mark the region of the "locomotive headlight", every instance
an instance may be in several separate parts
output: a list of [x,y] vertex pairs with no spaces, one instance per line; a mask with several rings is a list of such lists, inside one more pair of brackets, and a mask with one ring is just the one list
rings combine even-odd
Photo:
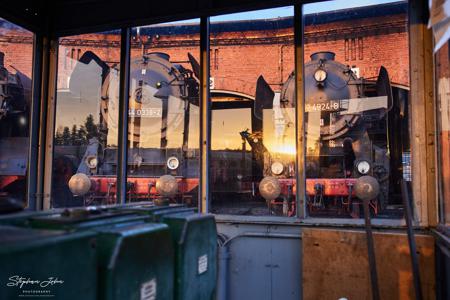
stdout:
[[166,197],[170,197],[174,195],[178,192],[178,184],[176,178],[170,175],[163,175],[157,180],[156,185],[156,189],[159,194]]
[[314,74],[314,77],[317,82],[321,82],[320,83],[325,81],[327,77],[327,74],[325,70],[321,69],[317,69]]
[[77,196],[82,196],[89,192],[89,189],[90,191],[92,185],[91,181],[87,175],[83,173],[77,173],[71,177],[68,183],[69,188],[72,193]]
[[262,197],[268,201],[274,200],[275,199],[280,195],[281,191],[281,187],[278,179],[274,177],[266,177],[262,179],[259,185],[259,190]]
[[167,161],[167,166],[170,170],[174,170],[178,168],[179,166],[179,161],[177,157],[173,156],[171,157],[169,157]]
[[89,168],[94,169],[96,168],[98,164],[98,160],[96,156],[90,156],[86,158],[86,163]]
[[365,175],[369,173],[371,167],[369,162],[364,160],[360,160],[362,161],[357,162],[356,166],[357,170],[361,175]]
[[282,163],[280,162],[274,162],[273,164],[272,162],[271,168],[271,172],[275,175],[279,175],[283,173],[284,169],[284,167]]
[[357,179],[357,180],[354,186],[355,195],[360,199],[363,200],[373,200],[377,198],[375,197],[378,197],[380,191],[380,187],[378,182],[374,177],[365,175]]

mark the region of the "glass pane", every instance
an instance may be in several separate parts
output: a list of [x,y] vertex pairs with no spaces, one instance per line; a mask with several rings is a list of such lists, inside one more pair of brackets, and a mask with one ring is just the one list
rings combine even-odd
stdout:
[[51,207],[68,207],[88,205],[109,204],[116,202],[116,183],[118,124],[118,110],[119,92],[118,87],[120,52],[120,31],[111,31],[60,38],[59,43],[56,113],[54,143],[52,190]]
[[279,8],[219,16],[211,18],[210,81],[212,107],[211,176],[212,212],[223,214],[295,216],[295,99],[287,97],[295,91],[294,80],[294,54],[293,7]]
[[132,39],[130,82],[129,119],[128,186],[127,196],[129,201],[153,201],[160,204],[183,203],[197,207],[199,166],[199,81],[199,19],[133,28]]
[[[409,83],[408,6],[407,1],[372,1],[368,4],[355,1],[338,0],[304,5],[305,39],[305,92],[306,172],[307,210],[310,216],[325,217],[359,218],[363,216],[362,199],[369,199],[372,215],[382,218],[402,218],[401,180],[411,183],[409,114],[410,104],[408,97]],[[370,185],[370,189],[361,191],[362,183]]]
[[27,206],[27,177],[29,142],[29,123],[31,99],[31,85],[33,50],[33,33],[5,20],[0,18],[0,200],[0,210],[12,210]]
[[450,62],[450,46],[447,42],[435,55],[436,76],[435,81],[436,82],[438,133],[439,146],[438,151],[439,155],[438,157],[440,169],[439,168],[440,180],[440,195],[441,221],[448,225],[450,222],[450,142]]

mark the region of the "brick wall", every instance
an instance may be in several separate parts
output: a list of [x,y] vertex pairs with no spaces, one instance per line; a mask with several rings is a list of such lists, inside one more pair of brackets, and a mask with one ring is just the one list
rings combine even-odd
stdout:
[[[381,65],[387,67],[392,83],[409,86],[409,58],[407,24],[407,17],[404,13],[386,16],[379,16],[360,19],[317,24],[312,23],[305,26],[305,61],[309,61],[309,56],[316,51],[332,51],[336,53],[336,60],[345,64],[359,68],[361,77],[369,78],[376,77]],[[253,96],[255,92],[255,84],[259,75],[263,75],[274,90],[280,90],[282,84],[294,69],[293,28],[280,28],[282,29],[211,32],[211,75],[214,79],[214,88],[240,92]],[[60,40],[59,55],[59,67],[58,88],[67,88],[68,78],[73,68],[75,60],[88,50],[95,52],[98,56],[112,65],[119,62],[120,52],[120,34],[108,33],[110,34],[91,34],[64,38]],[[132,46],[132,57],[139,57],[142,52],[163,52],[171,55],[171,61],[187,61],[188,51],[199,59],[199,35],[194,33],[172,35],[164,34],[140,37],[143,44],[133,39]],[[23,32],[10,32],[0,38],[0,51],[5,52],[6,65],[12,65],[27,75],[31,76],[31,67],[32,49],[31,38],[20,40],[16,36],[24,36]],[[190,64],[183,63],[188,69]]]

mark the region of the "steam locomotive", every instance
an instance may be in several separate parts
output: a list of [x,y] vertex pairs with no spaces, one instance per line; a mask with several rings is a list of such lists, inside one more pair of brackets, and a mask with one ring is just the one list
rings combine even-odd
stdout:
[[[129,137],[127,201],[155,200],[168,196],[177,201],[192,204],[196,199],[198,180],[193,178],[197,177],[199,151],[194,148],[189,149],[190,114],[198,107],[198,82],[193,71],[185,68],[180,64],[172,64],[167,53],[150,53],[132,61],[130,68]],[[98,130],[94,136],[90,136],[81,159],[73,153],[69,156],[70,147],[55,147],[56,162],[72,157],[72,164],[77,168],[55,168],[56,178],[67,178],[53,184],[54,206],[87,205],[115,203],[117,158],[117,149],[118,83],[118,69],[110,67],[91,51],[84,53],[75,67],[70,78],[69,89],[72,94],[83,94],[86,99],[96,101],[95,97],[97,86],[90,87],[85,78],[102,77],[100,112]],[[197,73],[199,68],[193,56],[188,54],[193,68]]]
[[[306,200],[309,214],[315,216],[331,215],[359,217],[361,213],[361,198],[369,198],[373,214],[385,213],[389,204],[400,203],[399,181],[403,178],[404,153],[408,153],[409,149],[407,116],[408,110],[407,91],[399,87],[391,87],[387,70],[381,66],[377,80],[369,80],[357,77],[354,71],[348,66],[335,61],[335,54],[331,52],[319,52],[313,54],[304,69],[305,101]],[[293,156],[287,159],[274,158],[269,154],[269,158],[264,161],[264,178],[260,185],[260,191],[271,207],[286,215],[294,215],[296,208],[294,175],[289,173],[295,161]],[[255,105],[259,110],[274,109],[272,100],[275,94],[261,76],[258,81]],[[280,110],[288,110],[295,107],[295,76],[293,72],[283,86],[280,97]],[[245,133],[246,138],[255,150],[267,152],[261,139],[253,139],[254,135]],[[360,184],[368,185],[371,192],[358,196],[358,188]]]

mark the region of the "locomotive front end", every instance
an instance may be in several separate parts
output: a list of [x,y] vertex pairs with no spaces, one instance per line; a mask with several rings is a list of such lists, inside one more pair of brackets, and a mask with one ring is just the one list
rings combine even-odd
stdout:
[[[352,68],[336,61],[334,52],[318,52],[311,55],[311,60],[305,64],[304,71],[305,97],[305,144],[306,156],[305,163],[307,208],[310,215],[317,216],[333,215],[359,217],[361,213],[361,199],[369,200],[373,213],[378,214],[386,205],[393,179],[388,176],[391,165],[389,136],[386,136],[387,124],[391,121],[389,112],[398,100],[393,97],[386,69],[382,67],[376,81],[357,77]],[[259,187],[260,194],[273,206],[272,210],[277,211],[276,206],[280,207],[283,215],[295,215],[296,205],[294,196],[296,187],[294,178],[285,175],[287,170],[295,166],[295,159],[293,155],[284,160],[277,159],[268,151],[263,151],[270,157],[264,161],[263,179]],[[279,100],[281,113],[285,115],[295,106],[295,74],[292,73],[282,87]],[[274,96],[260,87],[256,96],[256,105],[275,110],[279,108],[266,99],[261,100],[263,95]],[[286,189],[290,197],[288,203],[278,196]],[[248,139],[254,150],[258,148]]]
[[[195,200],[196,187],[193,178],[193,162],[199,152],[189,148],[189,116],[198,104],[198,83],[192,71],[185,69],[182,65],[171,63],[169,55],[162,53],[149,53],[132,61],[130,68],[130,84],[129,115],[127,201],[151,201],[161,199],[173,201]],[[108,67],[104,63],[103,70],[99,134],[90,139],[83,156],[79,160],[77,171],[69,181],[69,186],[74,197],[83,197],[85,204],[103,204],[115,202],[116,179],[114,175],[117,167],[117,148],[109,136],[117,136],[118,124],[117,118],[118,100],[118,69]],[[83,77],[82,69],[93,61],[102,61],[89,51],[78,63],[80,68],[75,68],[71,80],[72,93],[81,88],[75,80]]]

